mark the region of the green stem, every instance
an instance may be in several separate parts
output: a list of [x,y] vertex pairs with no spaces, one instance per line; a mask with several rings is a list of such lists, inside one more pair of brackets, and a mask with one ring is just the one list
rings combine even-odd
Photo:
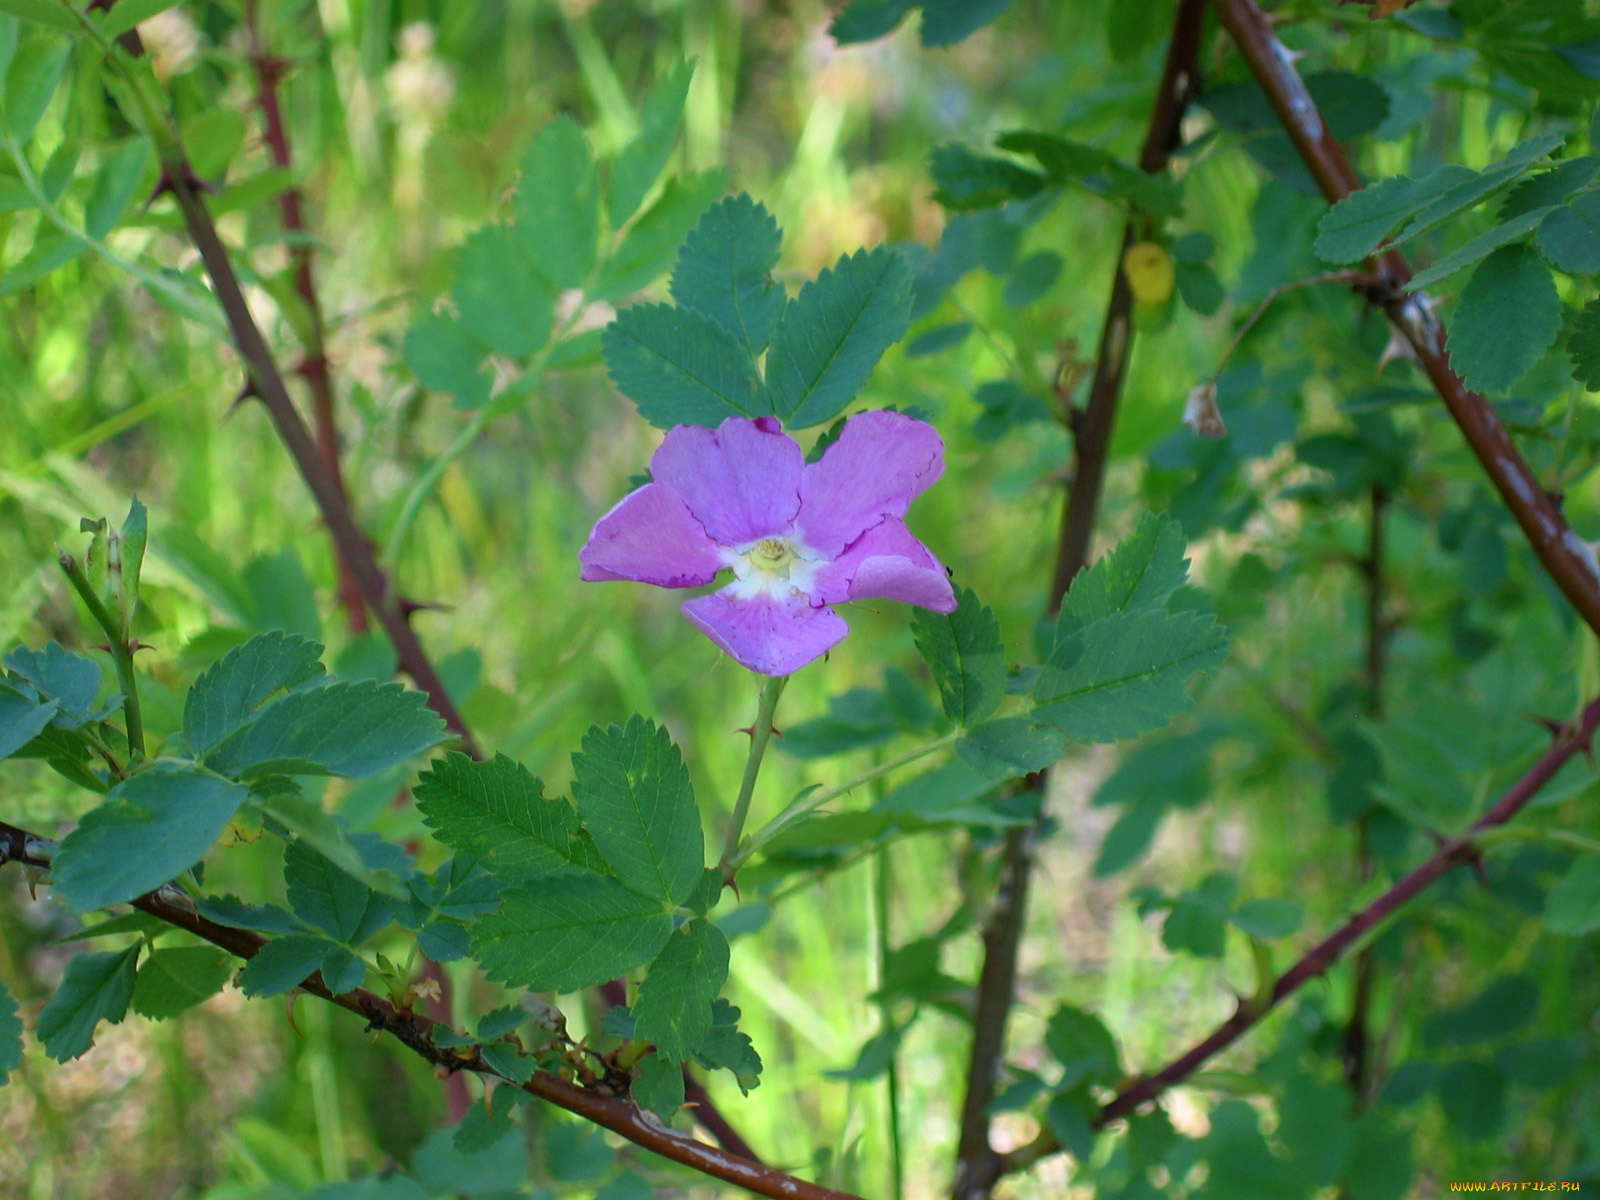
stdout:
[[[886,988],[891,950],[890,901],[893,890],[891,861],[888,846],[881,846],[877,852],[873,896],[875,921],[878,933],[879,965],[878,987]],[[886,1073],[886,1095],[888,1114],[891,1167],[891,1194],[894,1200],[904,1200],[904,1166],[901,1127],[900,1081],[898,1070],[898,1052],[890,1055]],[[895,1029],[892,1000],[884,999],[879,1002],[880,1032],[887,1035]]]
[[852,791],[863,784],[952,746],[964,732],[959,729],[877,765],[853,779],[827,791],[802,795],[775,818],[756,832],[740,852],[726,863],[728,867],[735,870],[745,862],[763,845],[770,841],[800,817]]
[[122,633],[119,620],[111,613],[93,587],[80,564],[70,554],[60,553],[59,563],[70,582],[89,610],[95,622],[106,635],[123,697],[123,707],[131,764],[144,760],[145,745],[142,715],[134,674],[132,648]]
[[721,861],[725,872],[731,872],[735,867],[743,831],[762,761],[773,730],[773,719],[779,699],[788,680],[788,676],[768,677],[761,690],[756,720],[750,731],[750,744],[740,788],[726,837]]

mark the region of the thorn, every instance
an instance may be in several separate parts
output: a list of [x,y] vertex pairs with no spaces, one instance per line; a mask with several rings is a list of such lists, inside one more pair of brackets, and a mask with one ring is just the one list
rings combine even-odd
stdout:
[[303,1040],[305,1036],[299,1029],[294,1018],[294,1011],[299,992],[299,988],[293,988],[285,994],[285,1011],[287,1020],[295,1034]]
[[1378,360],[1375,374],[1381,376],[1386,366],[1391,362],[1398,360],[1410,361],[1414,363],[1418,361],[1416,353],[1410,343],[1398,329],[1391,329],[1389,339]]
[[261,399],[261,394],[253,376],[248,376],[230,404],[223,418],[224,422],[231,419],[235,412],[250,399]]
[[131,653],[136,653],[141,650],[150,650],[156,648],[152,645],[136,640],[129,643],[129,649]]
[[[190,191],[220,194],[220,188],[202,179],[194,173],[192,166],[186,160],[183,164],[182,181]],[[169,170],[164,166],[154,188],[144,203],[143,209],[147,210],[164,194],[176,191],[176,184]]]
[[493,1118],[493,1096],[499,1081],[485,1075],[484,1080],[484,1106],[486,1115],[491,1121]]
[[398,602],[400,612],[403,618],[409,620],[416,613],[426,611],[436,611],[445,612],[452,611],[451,606],[442,603],[418,601],[402,596]]

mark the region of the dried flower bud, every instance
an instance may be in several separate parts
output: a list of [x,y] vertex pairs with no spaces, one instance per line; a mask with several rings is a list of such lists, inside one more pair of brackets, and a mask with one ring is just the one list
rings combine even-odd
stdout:
[[1183,423],[1201,436],[1221,439],[1227,431],[1217,404],[1217,385],[1213,382],[1194,387],[1188,394],[1183,417]]

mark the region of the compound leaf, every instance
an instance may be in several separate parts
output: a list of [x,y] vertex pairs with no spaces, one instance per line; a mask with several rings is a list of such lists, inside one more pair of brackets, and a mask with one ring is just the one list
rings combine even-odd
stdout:
[[564,800],[544,797],[541,783],[525,767],[502,754],[487,762],[475,762],[463,754],[453,753],[433,763],[419,779],[412,792],[427,824],[445,844],[472,855],[484,869],[503,879],[515,881],[565,866],[592,867],[587,843],[581,841],[577,811]]
[[744,193],[725,198],[707,210],[683,243],[671,280],[671,294],[678,303],[713,320],[743,346],[752,359],[765,351],[787,299],[783,288],[772,280],[770,273],[778,262],[782,236],[774,217]]
[[963,588],[957,590],[958,608],[946,615],[918,608],[912,617],[912,628],[917,648],[930,667],[941,696],[945,714],[959,726],[972,726],[994,712],[1004,693],[1005,661],[998,620],[992,610],[981,603],[971,589]]
[[591,149],[582,128],[571,117],[561,116],[546,126],[535,138],[523,156],[514,207],[517,233],[527,248],[534,265],[549,282],[559,288],[580,288],[594,264],[598,237],[599,183]]
[[136,965],[142,943],[119,952],[89,953],[76,956],[69,961],[63,978],[55,994],[39,1013],[35,1030],[49,1057],[63,1063],[80,1056],[91,1047],[96,1026],[101,1019],[117,1025],[125,1015],[134,990]]
[[726,979],[729,965],[729,944],[720,929],[708,920],[699,920],[677,936],[670,937],[653,962],[632,1009],[638,1038],[655,1043],[658,1054],[668,1061],[680,1064],[709,1035],[712,1024],[712,1007]]
[[262,704],[276,692],[299,687],[325,674],[320,659],[323,647],[303,637],[276,630],[257,635],[233,649],[202,673],[188,693],[183,718],[184,736],[191,752],[201,757],[249,722]]
[[716,322],[692,309],[655,304],[625,308],[602,333],[602,348],[610,376],[620,391],[635,403],[643,417],[662,429],[681,424],[716,425],[731,415],[758,416],[772,411],[749,352]]
[[1539,256],[1526,245],[1509,245],[1494,252],[1479,265],[1467,283],[1452,319],[1447,344],[1450,363],[1470,388],[1487,393],[1501,393],[1511,388],[1534,364],[1560,333],[1562,306],[1551,273]]

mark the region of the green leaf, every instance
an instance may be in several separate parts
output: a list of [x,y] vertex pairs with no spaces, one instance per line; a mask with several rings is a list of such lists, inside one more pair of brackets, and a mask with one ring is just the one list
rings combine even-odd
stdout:
[[1045,1035],[1045,1046],[1064,1068],[1064,1075],[1058,1087],[1062,1090],[1074,1088],[1085,1082],[1109,1082],[1115,1080],[1119,1072],[1116,1046],[1111,1034],[1097,1016],[1063,1003],[1050,1018]]
[[9,14],[22,19],[73,32],[78,30],[77,18],[72,13],[54,0],[0,0],[0,14]]
[[336,682],[307,690],[292,692],[266,706],[255,721],[220,744],[208,757],[208,764],[221,772],[259,777],[269,774],[330,774],[361,778],[379,773],[440,743],[443,724],[428,707],[425,694],[395,684],[364,681],[353,683]]
[[481,917],[474,927],[473,953],[489,979],[535,991],[569,992],[609,981],[652,960],[672,933],[672,920],[660,900],[631,891],[615,880],[586,871],[569,870],[547,874],[508,888],[500,911]]
[[1153,215],[1173,217],[1181,215],[1183,207],[1181,186],[1170,177],[1149,175],[1100,148],[1037,130],[1020,130],[1003,134],[995,143],[999,149],[1034,157],[1044,169],[1051,182],[1073,183],[1107,199],[1139,208]]
[[1506,392],[1529,370],[1560,333],[1562,305],[1549,269],[1528,246],[1514,244],[1495,251],[1479,265],[1468,281],[1452,319],[1447,342],[1450,365],[1471,389],[1490,394]]
[[787,300],[784,289],[770,278],[780,253],[782,236],[775,219],[764,207],[744,193],[725,198],[707,210],[682,244],[671,280],[671,294],[678,303],[716,322],[754,358],[766,349]]
[[1226,291],[1212,269],[1203,263],[1193,263],[1178,261],[1175,265],[1175,280],[1179,294],[1184,304],[1197,313],[1208,316],[1216,312],[1226,298]]
[[598,867],[590,841],[583,839],[576,809],[565,800],[544,797],[541,783],[525,767],[502,754],[487,762],[474,762],[463,754],[453,753],[433,763],[419,779],[412,792],[425,821],[442,843],[473,855],[482,867],[503,880],[517,881],[564,866]]
[[1067,740],[1059,730],[1037,723],[1028,717],[1019,716],[988,721],[971,728],[956,744],[956,753],[961,760],[987,778],[996,781],[1014,778],[1049,767],[1061,758]]
[[244,115],[230,106],[213,106],[202,109],[184,120],[181,127],[182,140],[195,173],[200,179],[221,181],[229,166],[241,149],[247,128]]
[[657,84],[640,112],[640,132],[619,154],[612,168],[607,197],[608,216],[613,229],[620,228],[636,210],[662,171],[676,144],[693,69],[692,63],[680,62]]
[[183,721],[184,736],[191,752],[202,757],[252,720],[260,706],[276,692],[297,688],[325,675],[320,659],[323,647],[305,638],[275,630],[248,639],[201,673],[186,698]]
[[716,425],[731,415],[756,416],[773,411],[749,353],[714,321],[690,309],[656,304],[624,308],[602,334],[602,346],[609,373],[619,390],[636,404],[642,416],[662,429],[681,424]]
[[1328,210],[1317,223],[1318,233],[1313,249],[1318,256],[1328,262],[1342,264],[1359,262],[1373,252],[1393,230],[1422,209],[1430,199],[1461,182],[1476,177],[1468,168],[1448,164],[1420,180],[1399,176],[1378,180],[1344,198]]
[[583,130],[571,117],[561,116],[546,126],[536,137],[523,155],[514,206],[516,229],[542,276],[558,288],[576,288],[582,286],[594,264],[598,237],[599,187],[592,151]]
[[638,892],[672,904],[682,904],[695,892],[705,865],[703,831],[687,768],[666,730],[635,713],[624,727],[590,728],[583,739],[581,752],[573,755],[575,801],[596,846],[617,876]]
[[828,31],[836,43],[842,46],[875,40],[892,32],[916,5],[916,0],[853,0],[834,16]]
[[57,712],[58,702],[52,700],[42,705],[7,688],[0,687],[0,760],[8,757],[27,745],[51,723]]
[[1160,610],[1121,611],[1076,631],[1059,643],[1044,666],[1035,688],[1035,719],[1059,728],[1073,741],[1099,742],[1131,737],[1162,727],[1193,704],[1186,685],[1194,674],[1215,670],[1227,657],[1228,633],[1210,616],[1192,612],[1170,613]]
[[1006,670],[999,623],[993,611],[981,603],[970,588],[957,589],[958,606],[952,613],[942,614],[919,608],[913,613],[912,628],[917,648],[929,666],[938,687],[945,714],[958,726],[971,727],[993,712],[1003,696]]
[[1089,1161],[1093,1155],[1096,1132],[1089,1118],[1095,1107],[1090,1097],[1064,1089],[1052,1097],[1045,1110],[1045,1121],[1060,1145],[1079,1162]]
[[934,148],[930,156],[930,173],[936,186],[934,199],[945,208],[955,211],[967,211],[994,207],[1038,194],[1048,182],[1045,176],[1006,158],[977,154],[958,142]]
[[305,934],[292,934],[267,941],[245,966],[239,977],[239,987],[247,997],[264,997],[284,994],[298,986],[319,969],[325,952],[335,946],[324,938]]
[[736,1027],[741,1011],[725,999],[719,999],[714,1003],[711,1033],[695,1050],[695,1060],[708,1069],[726,1069],[733,1072],[743,1095],[758,1086],[763,1064],[749,1037]]
[[199,861],[226,827],[248,795],[247,788],[189,764],[161,760],[114,786],[100,805],[88,812],[60,844],[51,871],[57,894],[79,912],[127,901],[160,887]]
[[296,840],[285,849],[284,876],[289,906],[302,921],[321,930],[343,945],[359,946],[389,924],[394,912],[393,904],[344,872],[304,842]]
[[123,638],[132,641],[132,624],[138,610],[141,572],[148,539],[148,509],[135,495],[131,501],[129,512],[118,534],[120,542],[120,572],[112,572],[114,610],[120,619],[120,627]]
[[18,1013],[17,1002],[5,985],[0,980],[0,1083],[4,1083],[11,1072],[21,1065],[23,1058],[23,1048],[22,1037],[24,1028]]
[[721,930],[710,921],[699,920],[669,939],[652,963],[631,1010],[636,1024],[636,1037],[654,1043],[660,1057],[674,1063],[684,1062],[712,1030],[712,1006],[726,981],[729,964],[729,945]]
[[527,357],[544,345],[549,338],[554,318],[555,289],[540,273],[529,247],[518,230],[491,224],[475,233],[461,247],[456,258],[456,277],[451,294],[462,321],[473,335],[501,354],[513,357]]
[[89,953],[78,955],[69,960],[63,979],[55,994],[39,1013],[35,1027],[36,1034],[53,1060],[64,1063],[85,1053],[92,1046],[95,1027],[101,1019],[115,1025],[123,1019],[134,991],[137,960],[142,947],[141,943],[119,952]]
[[52,640],[42,651],[18,647],[4,657],[5,666],[32,686],[40,701],[56,701],[56,713],[52,721],[57,728],[72,729],[109,715],[111,709],[97,707],[95,703],[103,677],[101,667],[91,659],[71,653]]
[[1250,937],[1266,940],[1271,940],[1289,936],[1298,931],[1304,920],[1304,910],[1297,902],[1276,898],[1258,898],[1246,902],[1228,916],[1229,922]]
[[804,428],[830,421],[846,407],[862,387],[885,350],[903,337],[909,324],[912,275],[899,253],[881,247],[847,256],[806,285],[784,310],[767,357],[767,379],[774,410],[790,428]]
[[1600,271],[1600,192],[1588,192],[1579,196],[1566,206],[1551,211],[1539,225],[1537,240],[1539,250],[1554,267],[1567,273],[1588,274]]
[[1512,218],[1466,243],[1416,275],[1406,286],[1408,291],[1416,291],[1429,286],[1481,260],[1500,247],[1528,236],[1539,226],[1542,219],[1557,210],[1542,207]]
[[1573,376],[1590,391],[1600,390],[1600,300],[1591,300],[1577,315],[1567,343],[1567,351],[1573,363]]
[[946,47],[961,41],[997,18],[1010,5],[1010,0],[922,0],[923,13],[920,34],[922,45],[928,48]]
[[683,240],[705,210],[724,191],[725,181],[721,170],[711,170],[682,176],[669,180],[658,200],[629,228],[616,252],[605,261],[593,294],[596,299],[612,299],[632,293],[650,284],[669,268]]
[[480,407],[490,399],[492,379],[483,369],[488,349],[459,318],[449,313],[434,311],[424,315],[407,331],[402,346],[402,356],[423,388],[453,394],[456,407],[464,410]]
[[232,959],[226,952],[211,946],[188,946],[155,949],[139,969],[132,997],[132,1008],[139,1014],[150,1019],[168,1019],[201,1003],[221,990],[232,974]]
[[0,298],[12,296],[19,293],[40,279],[75,259],[89,249],[88,243],[75,235],[40,234],[34,241],[32,248],[6,270],[0,282]]
[[1437,1088],[1441,1107],[1446,1117],[1461,1133],[1470,1138],[1487,1139],[1499,1133],[1505,1121],[1507,1082],[1503,1073],[1490,1064],[1471,1060],[1454,1062],[1448,1067]]
[[4,116],[12,138],[19,144],[27,144],[48,107],[71,55],[71,42],[52,39],[46,44],[36,38],[30,42],[11,64],[5,78],[4,97]]
[[1426,1046],[1458,1045],[1462,1046],[1477,1045],[1511,1035],[1523,1029],[1535,1019],[1539,1010],[1540,991],[1538,983],[1529,975],[1508,975],[1496,979],[1471,1000],[1455,1008],[1435,1013],[1423,1024],[1422,1039]]
[[1545,925],[1551,932],[1568,936],[1577,936],[1600,929],[1600,855],[1586,855],[1576,860],[1564,875],[1545,896]]
[[176,6],[178,0],[117,0],[116,6],[105,14],[100,33],[107,39],[116,38],[131,30],[138,24],[160,13]]
[[1068,589],[1057,625],[1056,635],[1058,643],[1074,632],[1113,614],[1160,609],[1187,578],[1188,563],[1181,527],[1164,513],[1146,512],[1132,532],[1092,566],[1079,572]]
[[685,1087],[682,1068],[658,1054],[648,1056],[639,1063],[637,1076],[631,1085],[630,1094],[639,1107],[655,1114],[665,1122],[684,1105]]

